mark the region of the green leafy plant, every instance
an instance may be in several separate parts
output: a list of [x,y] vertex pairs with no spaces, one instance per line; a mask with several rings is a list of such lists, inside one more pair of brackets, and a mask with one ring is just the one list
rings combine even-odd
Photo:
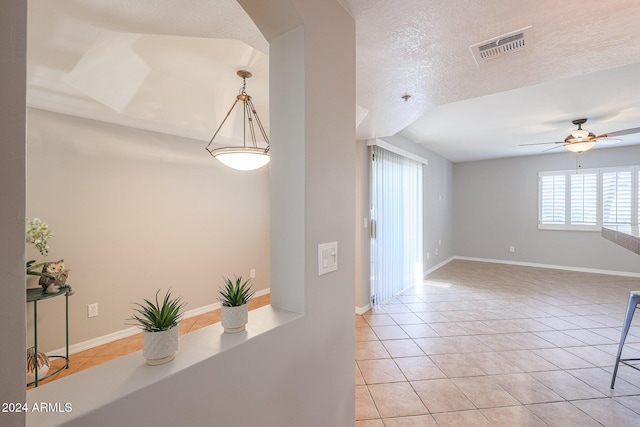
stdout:
[[220,296],[218,299],[224,307],[237,307],[246,304],[254,295],[255,291],[252,291],[252,286],[251,279],[247,279],[246,281],[242,282],[242,276],[234,276],[235,282],[228,278],[224,278],[224,287],[219,292]]
[[182,310],[186,303],[183,303],[181,297],[171,298],[171,291],[168,290],[160,304],[158,297],[160,289],[156,293],[155,302],[144,299],[144,304],[136,303],[132,303],[139,307],[133,310],[137,313],[127,320],[138,322],[133,326],[137,326],[142,329],[149,332],[155,332],[164,331],[172,328],[178,324],[184,314]]
[[39,269],[43,267],[45,263],[43,262],[44,263],[33,264],[37,261],[33,260],[31,260],[26,262],[26,274],[28,275],[32,275],[44,277],[48,277],[52,278],[55,277],[48,273],[44,273],[40,271],[36,271],[36,269]]

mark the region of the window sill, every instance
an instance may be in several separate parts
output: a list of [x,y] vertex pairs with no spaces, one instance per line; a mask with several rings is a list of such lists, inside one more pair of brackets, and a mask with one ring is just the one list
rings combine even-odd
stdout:
[[[180,336],[180,348],[174,360],[166,364],[158,366],[150,366],[146,364],[141,351],[130,354],[27,391],[27,403],[26,426],[31,427],[63,424],[79,418],[103,406],[151,385],[179,372],[190,368],[205,360],[227,351],[253,338],[266,333],[302,317],[300,314],[276,308],[269,305],[251,311],[246,330],[235,334],[224,334],[223,329],[219,323]],[[40,405],[41,403],[50,404],[49,412],[35,412],[31,410],[35,404]],[[71,404],[71,410],[65,409],[65,404]]]
[[566,231],[577,231],[598,232],[601,230],[601,226],[582,226],[574,225],[570,226],[564,225],[539,225],[538,228],[539,230]]

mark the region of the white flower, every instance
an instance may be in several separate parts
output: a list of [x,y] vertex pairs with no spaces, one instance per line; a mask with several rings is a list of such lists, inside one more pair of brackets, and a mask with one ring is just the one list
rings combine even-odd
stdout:
[[42,222],[39,218],[35,218],[31,221],[27,219],[26,224],[26,242],[29,243],[34,244],[35,247],[43,256],[47,256],[49,247],[47,241],[52,235],[47,224]]

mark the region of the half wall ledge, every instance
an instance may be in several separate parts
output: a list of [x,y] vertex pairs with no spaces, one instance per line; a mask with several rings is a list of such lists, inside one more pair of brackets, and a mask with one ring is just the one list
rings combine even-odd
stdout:
[[[113,402],[124,399],[134,393],[188,369],[198,369],[198,364],[234,348],[256,337],[273,331],[279,327],[301,318],[302,314],[276,308],[270,305],[251,310],[250,318],[245,331],[234,334],[224,334],[222,326],[217,323],[180,336],[180,348],[173,362],[158,366],[147,365],[140,351],[135,352],[27,391],[27,402],[26,427],[36,427],[62,425],[75,421]],[[39,405],[43,402],[55,405],[50,411],[37,412],[31,411],[34,405]]]

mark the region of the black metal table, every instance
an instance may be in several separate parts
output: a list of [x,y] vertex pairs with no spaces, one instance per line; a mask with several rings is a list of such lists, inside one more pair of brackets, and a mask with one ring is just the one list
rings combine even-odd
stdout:
[[69,286],[62,286],[58,292],[54,293],[45,293],[42,288],[32,288],[26,289],[26,303],[33,302],[34,334],[34,343],[35,357],[38,358],[38,336],[37,332],[38,328],[37,321],[37,309],[38,301],[54,298],[63,295],[65,296],[65,348],[66,352],[64,356],[60,355],[54,355],[48,356],[49,359],[56,358],[60,358],[65,359],[65,364],[52,372],[48,372],[46,376],[42,378],[38,378],[38,366],[36,362],[34,370],[35,376],[35,380],[26,384],[27,386],[34,385],[38,387],[39,382],[56,374],[62,370],[69,368],[69,350],[68,327],[68,299],[70,288]]

